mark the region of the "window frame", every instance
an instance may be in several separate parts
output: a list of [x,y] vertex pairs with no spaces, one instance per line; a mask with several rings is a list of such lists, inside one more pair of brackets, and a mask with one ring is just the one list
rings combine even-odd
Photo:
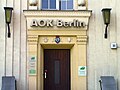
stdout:
[[[42,7],[43,6],[42,1],[44,0],[41,0],[41,6],[41,10],[54,10],[65,11],[59,8],[60,2],[61,1],[63,0],[56,0],[56,9],[51,9],[50,6],[50,0],[48,0],[48,8],[46,9]],[[66,10],[65,8],[66,12],[68,10],[74,10],[74,0],[73,1],[73,5],[72,9],[67,9],[67,2],[66,5]],[[61,7],[62,9],[62,5],[61,3]],[[66,0],[65,0],[66,2],[68,1]]]
[[[73,5],[72,9],[69,9],[67,8],[68,4],[66,2],[66,10],[65,8],[66,12],[68,10],[74,10],[74,0],[72,0],[73,4]],[[67,0],[63,0],[64,1],[68,2],[67,1]],[[62,8],[62,2],[61,4],[61,8]],[[61,1],[62,1],[62,0],[58,0]],[[60,8],[59,9],[60,11]],[[62,10],[63,9],[61,9],[61,10]]]
[[56,5],[55,3],[56,7],[56,9],[51,9],[50,6],[50,0],[48,0],[48,8],[47,9],[43,8],[42,7],[43,6],[42,1],[44,0],[41,0],[41,5],[41,10],[59,10],[59,7],[57,5],[59,5],[59,1],[58,3],[59,0],[56,0]]

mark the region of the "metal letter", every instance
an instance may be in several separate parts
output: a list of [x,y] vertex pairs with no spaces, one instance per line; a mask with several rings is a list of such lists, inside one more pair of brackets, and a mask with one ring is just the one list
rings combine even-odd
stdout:
[[63,23],[62,20],[57,20],[57,27],[62,27]]
[[46,25],[46,21],[44,20],[39,20],[38,23],[39,26],[44,27]]
[[81,26],[84,27],[86,26],[85,22],[81,22]]
[[50,27],[48,26],[52,27],[53,25],[53,20],[47,20],[47,26]]
[[69,22],[64,22],[63,24],[65,25],[63,26],[67,28],[69,26]]
[[32,27],[35,26],[37,27],[38,26],[37,21],[38,20],[33,19],[30,26]]

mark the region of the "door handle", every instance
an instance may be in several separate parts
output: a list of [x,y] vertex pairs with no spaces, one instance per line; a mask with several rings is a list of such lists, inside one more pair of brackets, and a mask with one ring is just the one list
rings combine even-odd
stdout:
[[45,80],[47,78],[46,73],[45,71]]
[[44,74],[45,80],[47,77],[47,71],[46,69]]

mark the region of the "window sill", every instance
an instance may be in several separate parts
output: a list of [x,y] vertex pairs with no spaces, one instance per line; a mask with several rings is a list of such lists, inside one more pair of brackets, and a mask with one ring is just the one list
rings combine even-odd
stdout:
[[52,16],[59,17],[63,17],[61,16],[66,17],[70,16],[73,17],[82,17],[80,16],[86,17],[90,17],[92,13],[92,10],[23,10],[25,16],[34,16],[32,17],[39,16],[37,17],[42,16],[43,17],[47,16],[47,17],[51,16],[54,17]]

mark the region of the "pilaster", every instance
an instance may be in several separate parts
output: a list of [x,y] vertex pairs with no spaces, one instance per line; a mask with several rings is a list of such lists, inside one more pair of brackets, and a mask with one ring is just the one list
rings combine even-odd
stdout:
[[[77,36],[77,40],[76,43],[77,41],[78,52],[78,69],[80,69],[79,67],[83,67],[82,66],[87,68],[86,62],[87,60],[86,56],[87,58],[87,36]],[[86,75],[81,76],[77,79],[79,79],[79,81],[83,82],[81,84],[83,85],[79,85],[79,88],[81,88],[81,90],[88,90],[86,88],[87,86],[87,69],[85,69],[86,71],[83,72],[86,73]],[[80,72],[81,72],[82,71],[80,71]],[[79,74],[78,73],[78,75],[79,75]],[[79,71],[79,70],[78,70],[78,71]]]
[[78,45],[84,44],[82,45],[87,44],[87,41],[88,37],[86,36],[77,36],[77,41],[76,41]]
[[36,78],[37,72],[37,56],[38,50],[37,52],[38,44],[38,35],[30,35],[32,36],[28,35],[27,39],[28,43],[28,68],[29,82],[29,90],[36,90],[37,88],[37,83],[36,85],[37,81],[37,76]]

